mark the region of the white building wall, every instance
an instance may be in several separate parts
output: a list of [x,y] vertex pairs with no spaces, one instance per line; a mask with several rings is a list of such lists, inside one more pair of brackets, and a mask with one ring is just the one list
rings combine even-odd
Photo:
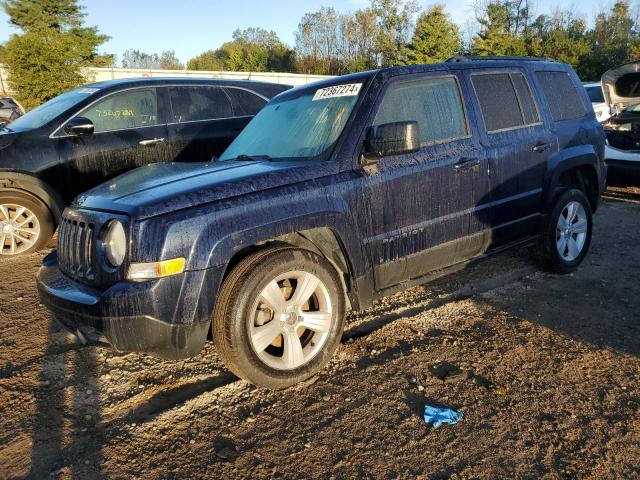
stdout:
[[[272,72],[242,72],[218,71],[172,70],[129,69],[117,68],[96,68],[92,67],[84,69],[84,74],[87,79],[87,83],[90,83],[115,79],[145,77],[167,77],[200,78],[241,79],[269,82],[297,86],[332,77],[328,76]],[[0,65],[0,95],[7,95],[11,93],[7,82],[8,74],[6,69]]]

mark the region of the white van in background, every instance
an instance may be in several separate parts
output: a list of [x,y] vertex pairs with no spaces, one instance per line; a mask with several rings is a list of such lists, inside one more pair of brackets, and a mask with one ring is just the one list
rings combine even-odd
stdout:
[[586,83],[584,86],[591,101],[596,115],[596,119],[600,122],[606,121],[610,116],[610,109],[605,100],[601,83]]

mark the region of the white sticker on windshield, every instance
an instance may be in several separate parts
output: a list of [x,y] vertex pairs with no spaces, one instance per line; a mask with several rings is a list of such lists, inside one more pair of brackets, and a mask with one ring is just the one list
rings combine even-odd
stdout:
[[97,92],[101,89],[97,88],[83,88],[79,90],[79,93],[84,94],[92,94]]
[[328,87],[320,89],[316,91],[312,101],[322,100],[330,98],[342,97],[347,96],[357,96],[361,88],[362,83],[356,83],[354,84],[345,84]]

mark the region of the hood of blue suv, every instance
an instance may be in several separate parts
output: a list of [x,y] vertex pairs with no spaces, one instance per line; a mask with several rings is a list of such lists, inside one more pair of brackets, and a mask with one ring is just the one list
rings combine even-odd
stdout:
[[252,161],[224,161],[208,163],[182,163],[152,164],[121,175],[77,197],[74,201],[74,206],[92,209],[127,213],[135,218],[143,219],[190,207],[196,206],[306,180],[309,175],[308,162],[275,162],[254,160]]

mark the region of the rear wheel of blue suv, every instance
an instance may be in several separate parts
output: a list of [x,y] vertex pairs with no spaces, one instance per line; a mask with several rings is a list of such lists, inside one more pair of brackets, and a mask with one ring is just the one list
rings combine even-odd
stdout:
[[591,207],[588,199],[582,191],[577,189],[569,189],[560,194],[551,213],[550,213],[542,239],[543,262],[545,266],[552,271],[559,273],[571,273],[584,259],[590,246],[592,233],[592,216]]

